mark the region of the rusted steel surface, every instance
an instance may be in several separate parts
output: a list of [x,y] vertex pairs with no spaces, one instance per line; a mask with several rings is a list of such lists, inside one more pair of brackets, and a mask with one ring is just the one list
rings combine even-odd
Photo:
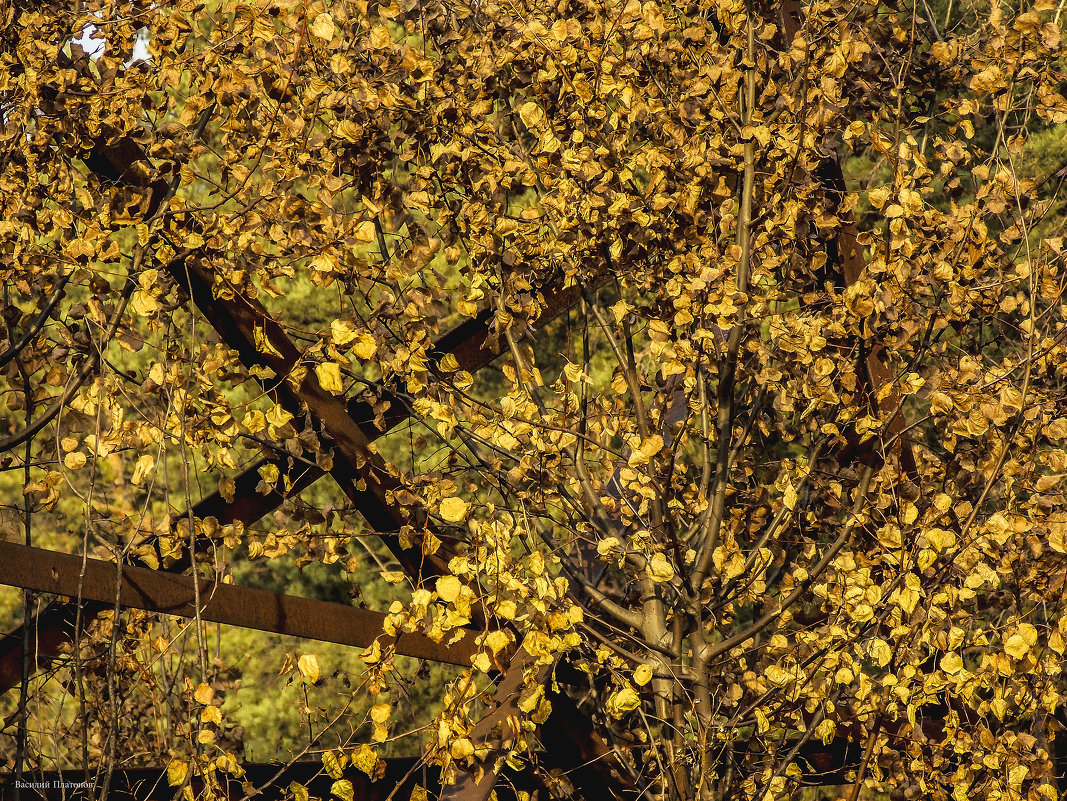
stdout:
[[[203,620],[305,638],[362,647],[380,639],[382,645],[393,645],[399,654],[467,667],[476,651],[474,631],[465,630],[457,642],[445,645],[420,634],[401,633],[395,640],[383,631],[384,614],[348,606],[202,580],[199,586],[200,600],[199,617]],[[82,557],[0,541],[0,583],[53,594],[76,597],[106,605],[115,603],[117,567],[114,563],[86,558],[84,581],[78,578],[83,566]],[[120,599],[121,606],[189,618],[197,616],[196,591],[193,577],[123,565]]]
[[[193,516],[198,519],[213,517],[222,525],[238,522],[250,525],[277,509],[286,497],[281,488],[288,482],[290,496],[298,494],[324,475],[322,470],[294,460],[265,458],[258,461],[235,477],[232,501],[215,491],[193,506]],[[436,367],[449,353],[456,357],[460,369],[475,372],[499,357],[504,352],[500,344],[490,348],[486,340],[493,313],[484,312],[441,335],[429,352],[430,364]],[[76,606],[63,602],[53,602],[36,616],[31,629],[31,647],[38,670],[45,667],[73,640]],[[372,442],[410,417],[411,407],[394,395],[383,389],[381,395],[392,403],[384,416],[384,431],[373,424],[375,413],[369,404],[357,400],[349,404],[349,414]],[[21,673],[23,636],[21,626],[0,638],[0,694],[19,684]],[[535,332],[566,311],[578,299],[575,291],[550,289],[545,293],[546,311],[530,326]],[[260,468],[272,465],[280,474],[274,490],[265,494],[255,491],[262,478]],[[169,571],[181,572],[190,568],[189,556],[186,552],[181,559],[166,566]],[[98,611],[89,604],[83,604],[83,616],[87,623]],[[182,513],[176,520],[186,519]]]
[[[32,672],[47,668],[73,640],[77,617],[77,606],[73,603],[53,602],[35,615],[30,630],[29,650],[33,659]],[[0,693],[20,685],[22,671],[23,639],[23,626],[0,638]],[[103,604],[88,602],[82,606],[82,625],[85,625],[106,608]]]
[[[365,410],[354,409],[321,387],[313,370],[306,370],[300,382],[271,382],[266,388],[286,410],[299,419],[306,409],[326,440],[323,445],[335,445],[339,453],[331,472],[358,511],[383,539],[410,576],[415,579],[445,573],[448,555],[447,536],[434,530],[431,522],[417,509],[412,514],[398,505],[390,494],[401,487],[391,471],[369,445],[376,434]],[[185,260],[168,262],[167,268],[178,285],[183,287],[224,341],[235,350],[246,367],[268,367],[279,377],[288,377],[301,364],[302,355],[263,306],[231,285],[201,257],[195,254]],[[490,362],[503,350],[499,342],[489,343],[492,314],[488,310],[443,336],[431,351],[430,366],[433,371],[447,354],[454,355],[460,369],[475,371]],[[151,180],[129,167],[143,156],[140,146],[129,137],[98,141],[87,163],[98,174],[120,183]],[[578,301],[577,288],[557,287],[544,292],[545,309],[529,328],[537,330]],[[435,534],[446,543],[443,555],[425,554],[419,546],[404,548],[393,534],[408,523]],[[391,401],[396,423],[411,413],[385,386],[382,393]],[[265,340],[270,347],[256,346]]]
[[565,774],[586,801],[628,801],[640,795],[614,750],[603,740],[588,718],[566,694],[551,689],[554,668],[553,664],[537,665],[525,649],[520,648],[514,656],[508,669],[498,682],[492,702],[468,736],[479,747],[487,747],[487,754],[474,769],[461,774],[454,785],[442,789],[441,801],[487,801],[492,793],[508,784],[498,780],[505,770],[504,757],[517,732],[512,729],[511,721],[522,717],[518,704],[524,689],[526,672],[532,672],[535,684],[543,687],[552,709],[540,731],[542,749],[537,753],[537,760],[547,772],[559,771]]
[[522,715],[517,705],[524,686],[524,674],[527,669],[537,670],[536,682],[543,685],[551,673],[550,666],[532,667],[532,658],[524,648],[519,648],[508,669],[498,682],[492,703],[470,733],[469,737],[476,747],[488,746],[488,753],[481,762],[477,776],[468,770],[459,777],[454,785],[444,788],[440,801],[486,801],[495,788],[500,773],[507,741],[515,738],[516,732],[510,730],[509,718],[517,719]]

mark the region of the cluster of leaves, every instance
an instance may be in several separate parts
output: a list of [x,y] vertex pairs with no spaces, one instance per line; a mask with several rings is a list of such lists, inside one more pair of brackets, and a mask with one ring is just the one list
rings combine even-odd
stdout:
[[[314,509],[297,497],[301,474],[330,471],[345,453],[312,416],[284,406],[283,392],[310,386],[368,409],[383,439],[334,475],[356,496],[387,472],[400,545],[448,567],[433,577],[382,564],[382,580],[399,585],[382,638],[355,668],[375,743],[399,737],[391,700],[403,687],[389,641],[404,630],[447,642],[465,626],[483,629],[473,665],[441,691],[442,712],[408,732],[449,782],[539,758],[538,736],[560,696],[551,669],[566,664],[571,696],[614,747],[616,791],[649,786],[662,798],[786,798],[811,776],[814,757],[857,744],[863,759],[840,766],[853,786],[939,798],[1055,798],[1054,737],[1063,724],[1064,581],[1065,262],[1056,197],[1064,171],[1025,172],[1027,143],[1067,124],[1060,10],[1054,2],[951,4],[615,0],[464,3],[183,0],[22,8],[4,24],[0,89],[0,273],[5,291],[0,342],[15,353],[0,373],[0,460],[29,470],[25,514],[82,532],[86,552],[165,568],[191,556],[194,569],[229,579],[224,550],[359,569],[351,509]],[[157,751],[178,786],[195,774],[239,773],[197,624],[179,691],[190,716]],[[260,494],[288,496],[264,529],[185,518],[182,510],[214,490],[233,500],[237,473],[263,455],[278,457],[260,467]],[[219,304],[260,302],[298,353],[284,376],[265,366],[289,359],[276,333],[258,325],[251,355],[189,305],[195,275]],[[134,680],[138,648],[170,649],[135,618],[128,638],[108,624],[90,632],[111,683]],[[498,372],[474,374],[433,346],[444,330],[473,317],[486,322],[486,346],[506,353]],[[478,728],[487,695],[508,666],[516,681],[510,716],[487,735]],[[339,782],[348,760],[373,777],[383,769],[375,746],[344,741],[323,763]],[[307,653],[285,667],[307,685],[329,680]],[[532,334],[568,300],[576,300],[543,348]],[[138,149],[125,174],[108,174],[106,148]],[[399,404],[415,421],[385,436]],[[109,738],[97,755],[115,759],[115,704]],[[871,166],[864,176],[840,168],[848,158]]]

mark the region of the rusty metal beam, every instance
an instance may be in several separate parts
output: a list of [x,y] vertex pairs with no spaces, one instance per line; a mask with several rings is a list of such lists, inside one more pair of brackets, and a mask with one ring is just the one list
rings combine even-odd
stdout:
[[[287,789],[292,781],[306,787],[312,797],[329,798],[334,779],[326,774],[320,761],[302,761],[287,765],[264,763],[245,763],[242,777],[229,777],[219,772],[215,773],[223,799],[245,799],[252,788],[264,788],[255,798],[259,801],[280,801],[291,796]],[[416,757],[383,758],[384,774],[376,780],[350,767],[344,770],[343,778],[351,782],[355,801],[385,801],[389,798],[406,799],[417,783],[436,796],[447,797],[450,789],[441,787],[439,767],[422,765]],[[861,756],[859,745],[838,738],[829,745],[807,743],[798,753],[798,764],[804,770],[800,780],[805,786],[827,786],[851,784],[847,771],[856,769]],[[114,770],[108,798],[118,801],[172,801],[176,789],[168,784],[165,768],[141,767]],[[29,797],[50,800],[89,801],[98,785],[96,778],[91,776],[87,787],[82,771],[67,770],[62,772],[48,771],[27,774],[26,781],[40,786],[23,790],[31,790]],[[501,783],[495,790],[500,801],[513,801],[516,789],[529,792],[538,786],[529,770],[513,775],[511,783]],[[583,752],[564,753],[546,740],[546,750],[537,754],[540,761],[565,762],[580,759]],[[753,757],[742,744],[734,755],[735,769],[744,774],[762,769],[762,759],[746,767]],[[582,783],[595,791],[584,796],[589,801],[607,797],[608,786],[592,783]],[[197,778],[190,784],[195,796],[203,789],[203,782]],[[590,767],[586,765],[567,773],[571,778]],[[1056,764],[1062,768],[1064,757],[1056,752]]]
[[[300,379],[288,380],[303,357],[282,328],[259,303],[225,284],[224,279],[195,258],[190,258],[174,275],[225,341],[236,350],[246,367],[257,365],[267,367],[284,380],[274,385],[275,399],[291,414],[298,416],[306,409],[320,427],[320,433],[337,446],[340,455],[334,459],[333,476],[371,526],[375,528],[411,577],[419,583],[427,575],[440,575],[446,573],[448,559],[457,553],[442,532],[435,531],[431,521],[422,515],[410,521],[435,534],[443,542],[439,552],[427,555],[419,545],[405,548],[389,532],[397,530],[410,520],[388,496],[401,486],[384,462],[371,448],[367,436],[349,413],[347,406],[321,386],[313,370],[306,370]],[[486,797],[496,783],[495,769],[490,781],[477,785],[476,794],[487,786]],[[562,694],[556,701],[560,706],[574,703]],[[568,749],[580,748],[580,744],[569,737]],[[469,791],[470,783],[464,783],[463,795]],[[270,347],[257,345],[265,340]],[[560,731],[569,732],[569,728],[563,725]]]
[[[78,608],[76,604],[63,602],[52,602],[35,616],[29,628],[29,651],[34,662],[31,668],[31,674],[47,667],[68,648],[74,637]],[[21,626],[0,638],[0,693],[20,685],[22,673],[23,643],[23,630]],[[82,628],[106,607],[102,604],[87,602],[82,605]]]
[[454,784],[444,789],[440,801],[486,801],[495,788],[501,771],[507,740],[515,734],[509,731],[508,719],[522,717],[517,705],[524,686],[525,673],[527,669],[536,670],[536,683],[544,685],[551,673],[551,665],[533,666],[533,659],[525,648],[520,648],[512,660],[510,666],[498,682],[492,701],[468,737],[478,746],[488,746],[488,754],[482,761],[476,774],[469,770],[463,773]]
[[442,789],[440,801],[486,801],[506,783],[498,780],[506,769],[504,758],[515,733],[510,730],[509,718],[522,718],[518,704],[525,687],[526,674],[531,672],[534,683],[542,686],[552,708],[540,731],[543,750],[538,753],[538,762],[546,770],[564,772],[586,801],[634,801],[641,791],[634,785],[618,755],[598,733],[587,715],[580,710],[572,699],[560,690],[553,690],[551,685],[556,666],[552,664],[535,665],[533,657],[522,647],[513,657],[507,670],[499,680],[492,700],[468,736],[479,747],[487,747],[488,754],[476,766],[461,773],[455,784]]
[[[315,640],[365,647],[380,639],[383,645],[393,645],[398,654],[468,667],[477,649],[474,630],[462,629],[460,638],[446,645],[421,634],[402,633],[394,639],[382,630],[386,614],[347,606],[199,579],[200,608],[196,603],[197,588],[194,577],[123,565],[119,601],[125,607],[189,618],[199,615],[202,620]],[[117,564],[6,542],[0,542],[0,584],[87,600],[108,606],[115,602]],[[79,578],[84,565],[84,579]]]

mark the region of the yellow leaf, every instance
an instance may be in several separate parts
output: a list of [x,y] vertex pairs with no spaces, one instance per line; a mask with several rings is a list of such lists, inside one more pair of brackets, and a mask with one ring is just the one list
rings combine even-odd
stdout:
[[924,532],[924,535],[931,547],[938,551],[942,551],[955,545],[955,534],[950,531],[938,528],[934,528]]
[[824,745],[828,745],[833,739],[836,729],[836,722],[828,718],[823,720],[815,730],[815,734],[821,741]]
[[763,734],[765,733],[770,729],[768,716],[764,710],[760,708],[755,711],[757,723],[757,734]]
[[566,376],[567,380],[573,383],[577,383],[583,380],[588,380],[586,376],[579,365],[567,361],[564,367],[564,373]]
[[931,411],[936,414],[944,414],[952,411],[954,407],[954,403],[951,396],[943,392],[935,392],[930,395],[931,405]]
[[323,273],[332,273],[338,271],[338,265],[334,255],[327,253],[320,253],[311,261],[311,267],[316,270]]
[[359,142],[361,129],[356,123],[350,120],[342,120],[336,127],[334,132],[340,138],[352,143]]
[[1048,519],[1048,543],[1051,549],[1059,553],[1067,553],[1067,514],[1061,512],[1057,512],[1050,515]]
[[293,415],[278,405],[275,405],[266,413],[265,418],[270,425],[276,428],[280,428],[284,426],[293,419]]
[[280,357],[282,357],[281,352],[275,347],[266,334],[264,328],[257,324],[254,328],[254,340],[257,351],[264,354]]
[[361,660],[368,665],[374,665],[380,663],[382,659],[381,644],[376,640],[370,644],[360,655]]
[[539,707],[540,703],[544,696],[544,691],[542,686],[538,685],[532,690],[527,689],[520,698],[517,704],[521,712],[530,713]]
[[506,631],[499,629],[495,629],[484,636],[484,644],[489,647],[493,654],[495,655],[505,648],[509,646],[512,641],[512,636]]
[[467,738],[458,738],[451,743],[450,748],[450,752],[453,759],[459,760],[471,756],[475,751],[473,743]]
[[670,581],[675,575],[673,567],[663,553],[656,553],[651,558],[648,563],[649,572],[654,581],[661,582]]
[[391,714],[391,704],[380,703],[373,706],[370,713],[371,720],[382,725],[388,720]]
[[949,675],[954,675],[960,672],[963,667],[963,662],[960,656],[954,652],[949,652],[940,660],[940,669]]
[[305,786],[293,781],[289,786],[288,790],[293,795],[294,801],[309,801],[310,796],[308,791]]
[[787,509],[791,510],[791,511],[795,509],[798,501],[798,496],[796,491],[790,482],[786,487],[783,498],[783,501]]
[[621,541],[616,537],[608,537],[597,543],[597,549],[598,555],[604,558],[609,558],[621,550]]
[[353,352],[359,359],[366,360],[371,358],[375,355],[377,348],[377,344],[374,338],[366,332],[362,332],[358,336],[352,347]]
[[915,504],[908,501],[903,507],[901,519],[904,524],[907,525],[914,523],[918,516],[918,510]]
[[868,194],[869,201],[874,208],[881,209],[885,204],[888,199],[890,192],[889,188],[885,187],[878,187],[871,190]]
[[87,461],[86,454],[79,452],[72,452],[65,455],[63,462],[65,467],[71,470],[75,470],[79,469],[85,465]]
[[449,497],[442,501],[439,508],[439,513],[443,519],[449,522],[456,523],[462,522],[466,517],[468,510],[468,504],[461,499],[456,497]]
[[373,219],[366,219],[361,222],[353,232],[353,238],[356,242],[363,243],[369,243],[375,240],[377,232]]
[[213,705],[204,707],[201,711],[200,718],[202,722],[209,723],[221,724],[222,720],[222,716],[220,707]]
[[540,105],[534,102],[528,102],[520,106],[518,110],[519,115],[525,125],[529,128],[534,128],[540,124],[545,118],[545,114]]
[[641,452],[649,459],[659,453],[664,448],[664,440],[660,435],[656,434],[643,441],[640,447]]
[[980,95],[988,93],[1001,86],[1003,82],[1004,73],[995,63],[981,72],[973,76],[970,81],[970,87],[975,93]]
[[333,38],[335,31],[334,20],[328,13],[325,12],[318,14],[312,23],[310,30],[313,36],[324,41],[329,41]]
[[449,602],[455,602],[459,596],[462,588],[462,584],[459,579],[454,576],[445,576],[438,579],[436,583],[437,594],[440,599]]
[[391,45],[391,36],[388,28],[382,24],[372,29],[370,33],[369,40],[372,48],[377,49],[382,49]]
[[322,760],[324,768],[329,776],[334,779],[338,779],[342,778],[344,765],[347,764],[347,757],[334,751],[325,751],[322,756]]
[[633,308],[624,301],[620,300],[610,308],[617,324],[620,323]]
[[769,681],[777,686],[784,686],[793,681],[795,677],[793,673],[784,669],[777,665],[771,665],[764,670],[764,675]]
[[626,713],[635,709],[640,705],[640,697],[631,685],[627,684],[611,695],[608,701],[608,711],[613,717],[620,718]]
[[279,467],[276,464],[269,463],[258,466],[257,472],[268,486],[272,486],[277,483],[280,475]]
[[297,666],[300,673],[307,683],[313,684],[318,681],[320,674],[320,670],[316,656],[309,654],[305,654],[300,657]]
[[639,686],[646,686],[651,679],[653,674],[653,670],[651,666],[647,664],[641,664],[634,672],[634,682]]
[[136,486],[140,486],[146,476],[150,474],[155,468],[156,459],[154,454],[144,454],[138,458],[130,481]]
[[1004,645],[1004,651],[1017,660],[1021,659],[1027,655],[1037,642],[1037,630],[1033,625],[1024,623],[1019,625],[1017,631],[1010,636]]
[[1029,767],[1026,765],[1018,765],[1010,769],[1008,776],[1008,782],[1009,786],[1014,788],[1021,787],[1022,783],[1029,775]]
[[331,339],[334,344],[339,345],[346,345],[357,337],[357,331],[350,323],[344,320],[336,319],[331,322]]
[[352,782],[346,779],[341,779],[334,782],[331,788],[331,794],[344,801],[354,801],[354,791]]
[[879,639],[875,639],[868,645],[867,650],[875,664],[881,667],[889,663],[892,657],[892,649],[886,641]]
[[337,363],[332,361],[320,363],[315,367],[315,374],[321,386],[326,390],[336,395],[340,395],[344,393],[344,389],[341,377],[340,368]]
[[378,757],[373,747],[364,743],[352,753],[351,760],[355,767],[373,778],[379,762]]
[[180,785],[184,782],[188,771],[188,765],[184,761],[175,759],[168,764],[167,771],[167,776],[168,784],[173,787]]
[[199,703],[205,705],[210,704],[214,698],[214,691],[207,683],[200,683],[194,692],[194,699]]
[[130,307],[133,312],[141,316],[147,316],[153,314],[161,308],[161,304],[151,294],[137,289],[133,294],[130,301]]

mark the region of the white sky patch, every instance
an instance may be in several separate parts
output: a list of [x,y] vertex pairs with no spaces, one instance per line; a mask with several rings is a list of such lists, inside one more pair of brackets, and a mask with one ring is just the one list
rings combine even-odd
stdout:
[[73,40],[73,44],[79,45],[85,54],[90,58],[98,57],[104,50],[106,46],[105,42],[103,38],[92,38],[94,33],[98,30],[97,26],[88,23],[82,27],[81,36]]
[[[78,45],[90,59],[98,58],[106,48],[106,40],[102,37],[93,35],[98,31],[98,27],[90,22],[83,26],[80,36],[71,42]],[[142,28],[137,34],[129,61],[123,66],[128,66],[139,61],[151,61],[151,54],[148,46],[149,34],[147,28]]]

